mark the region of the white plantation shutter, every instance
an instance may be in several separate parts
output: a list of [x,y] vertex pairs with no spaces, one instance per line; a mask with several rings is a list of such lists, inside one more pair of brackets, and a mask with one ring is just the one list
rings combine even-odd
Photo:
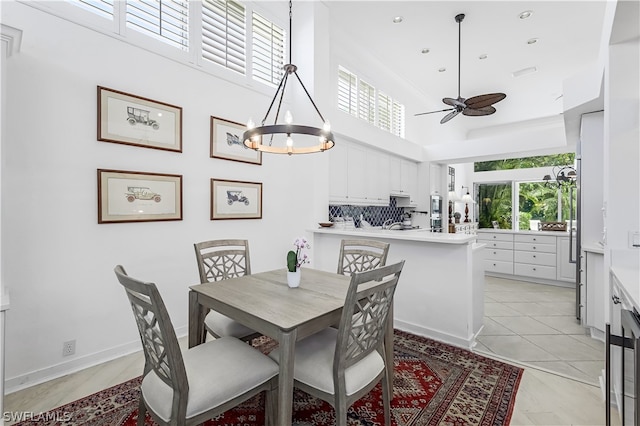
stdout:
[[359,80],[358,87],[358,117],[366,121],[371,124],[375,124],[375,88],[362,80]]
[[204,0],[202,6],[202,57],[207,60],[240,73],[244,75],[246,70],[246,11],[244,5],[231,0]]
[[253,35],[252,44],[252,75],[254,79],[275,85],[279,83],[283,75],[284,57],[284,30],[257,13],[253,12],[252,17],[252,31]]
[[181,49],[187,51],[189,46],[188,43],[189,32],[188,27],[188,18],[189,12],[188,1],[170,0],[127,0],[126,5],[126,19],[127,27],[143,33],[165,42],[173,46]]
[[404,129],[405,111],[405,107],[401,104],[394,100],[393,102],[391,118],[392,118],[391,125],[391,133],[397,136],[404,138]]
[[114,14],[114,0],[73,0],[73,4],[74,3],[86,10],[88,10],[101,16],[109,19],[113,20]]
[[357,105],[358,101],[357,94],[357,77],[342,67],[339,67],[338,84],[338,106],[339,110],[346,112],[352,115],[357,115]]
[[380,91],[378,98],[378,127],[386,131],[391,131],[392,113],[392,102],[391,98],[381,92]]

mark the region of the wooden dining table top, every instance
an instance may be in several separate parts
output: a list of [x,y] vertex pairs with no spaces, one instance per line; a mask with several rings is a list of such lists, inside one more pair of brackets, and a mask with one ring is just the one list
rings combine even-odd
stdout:
[[215,308],[224,314],[227,308],[260,318],[283,331],[294,329],[312,320],[333,312],[339,312],[343,307],[350,281],[350,277],[334,273],[307,268],[303,268],[300,286],[294,289],[287,286],[287,270],[283,269],[268,271],[245,276],[191,286],[190,289],[221,304]]

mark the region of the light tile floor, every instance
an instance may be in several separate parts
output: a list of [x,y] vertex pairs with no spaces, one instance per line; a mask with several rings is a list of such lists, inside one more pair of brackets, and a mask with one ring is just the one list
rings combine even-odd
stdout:
[[575,318],[575,289],[493,277],[485,277],[485,316],[484,327],[479,336],[476,351],[544,370],[556,373],[597,386],[604,367],[605,350],[603,342],[590,337]]

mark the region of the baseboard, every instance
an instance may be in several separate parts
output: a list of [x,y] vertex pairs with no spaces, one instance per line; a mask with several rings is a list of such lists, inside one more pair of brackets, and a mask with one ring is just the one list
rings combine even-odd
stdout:
[[394,327],[400,330],[432,339],[470,350],[475,344],[475,338],[466,339],[445,333],[411,323],[396,319],[394,319]]
[[[74,358],[64,362],[14,377],[6,379],[4,390],[6,394],[12,393],[70,374],[140,351],[142,349],[140,340],[138,340],[91,354]],[[187,326],[176,329],[176,335],[180,338],[187,335]]]

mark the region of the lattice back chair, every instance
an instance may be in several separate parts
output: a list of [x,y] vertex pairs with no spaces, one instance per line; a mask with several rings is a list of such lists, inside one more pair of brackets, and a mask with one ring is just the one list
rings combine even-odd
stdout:
[[[386,378],[386,362],[393,363],[392,359],[386,359],[383,345],[392,306],[394,293],[404,264],[403,260],[401,262],[352,275],[338,330],[329,327],[296,343],[295,354],[294,377],[295,386],[308,393],[326,401],[334,407],[336,412],[336,425],[347,426],[347,410],[356,401],[368,393],[381,381],[382,387],[385,425],[391,425],[390,403],[392,389],[388,388],[391,381]],[[273,358],[279,360],[279,353],[277,349],[269,355]]]
[[342,240],[341,245],[337,271],[338,274],[350,275],[356,272],[361,272],[384,266],[386,262],[390,244],[374,240]]
[[[237,239],[213,240],[194,244],[199,274],[201,283],[213,282],[251,274],[249,244],[247,240]],[[204,322],[206,331],[216,338],[224,336],[233,336],[249,342],[261,334],[215,311],[209,311],[206,315]]]
[[138,426],[143,426],[146,412],[160,425],[195,425],[210,419],[230,409],[263,391],[267,391],[265,425],[272,422],[275,408],[272,393],[277,388],[278,364],[254,348],[233,337],[217,339],[182,352],[163,300],[155,284],[138,280],[128,276],[124,268],[119,264],[114,270],[129,299],[138,328],[145,356],[145,364],[140,394]]

